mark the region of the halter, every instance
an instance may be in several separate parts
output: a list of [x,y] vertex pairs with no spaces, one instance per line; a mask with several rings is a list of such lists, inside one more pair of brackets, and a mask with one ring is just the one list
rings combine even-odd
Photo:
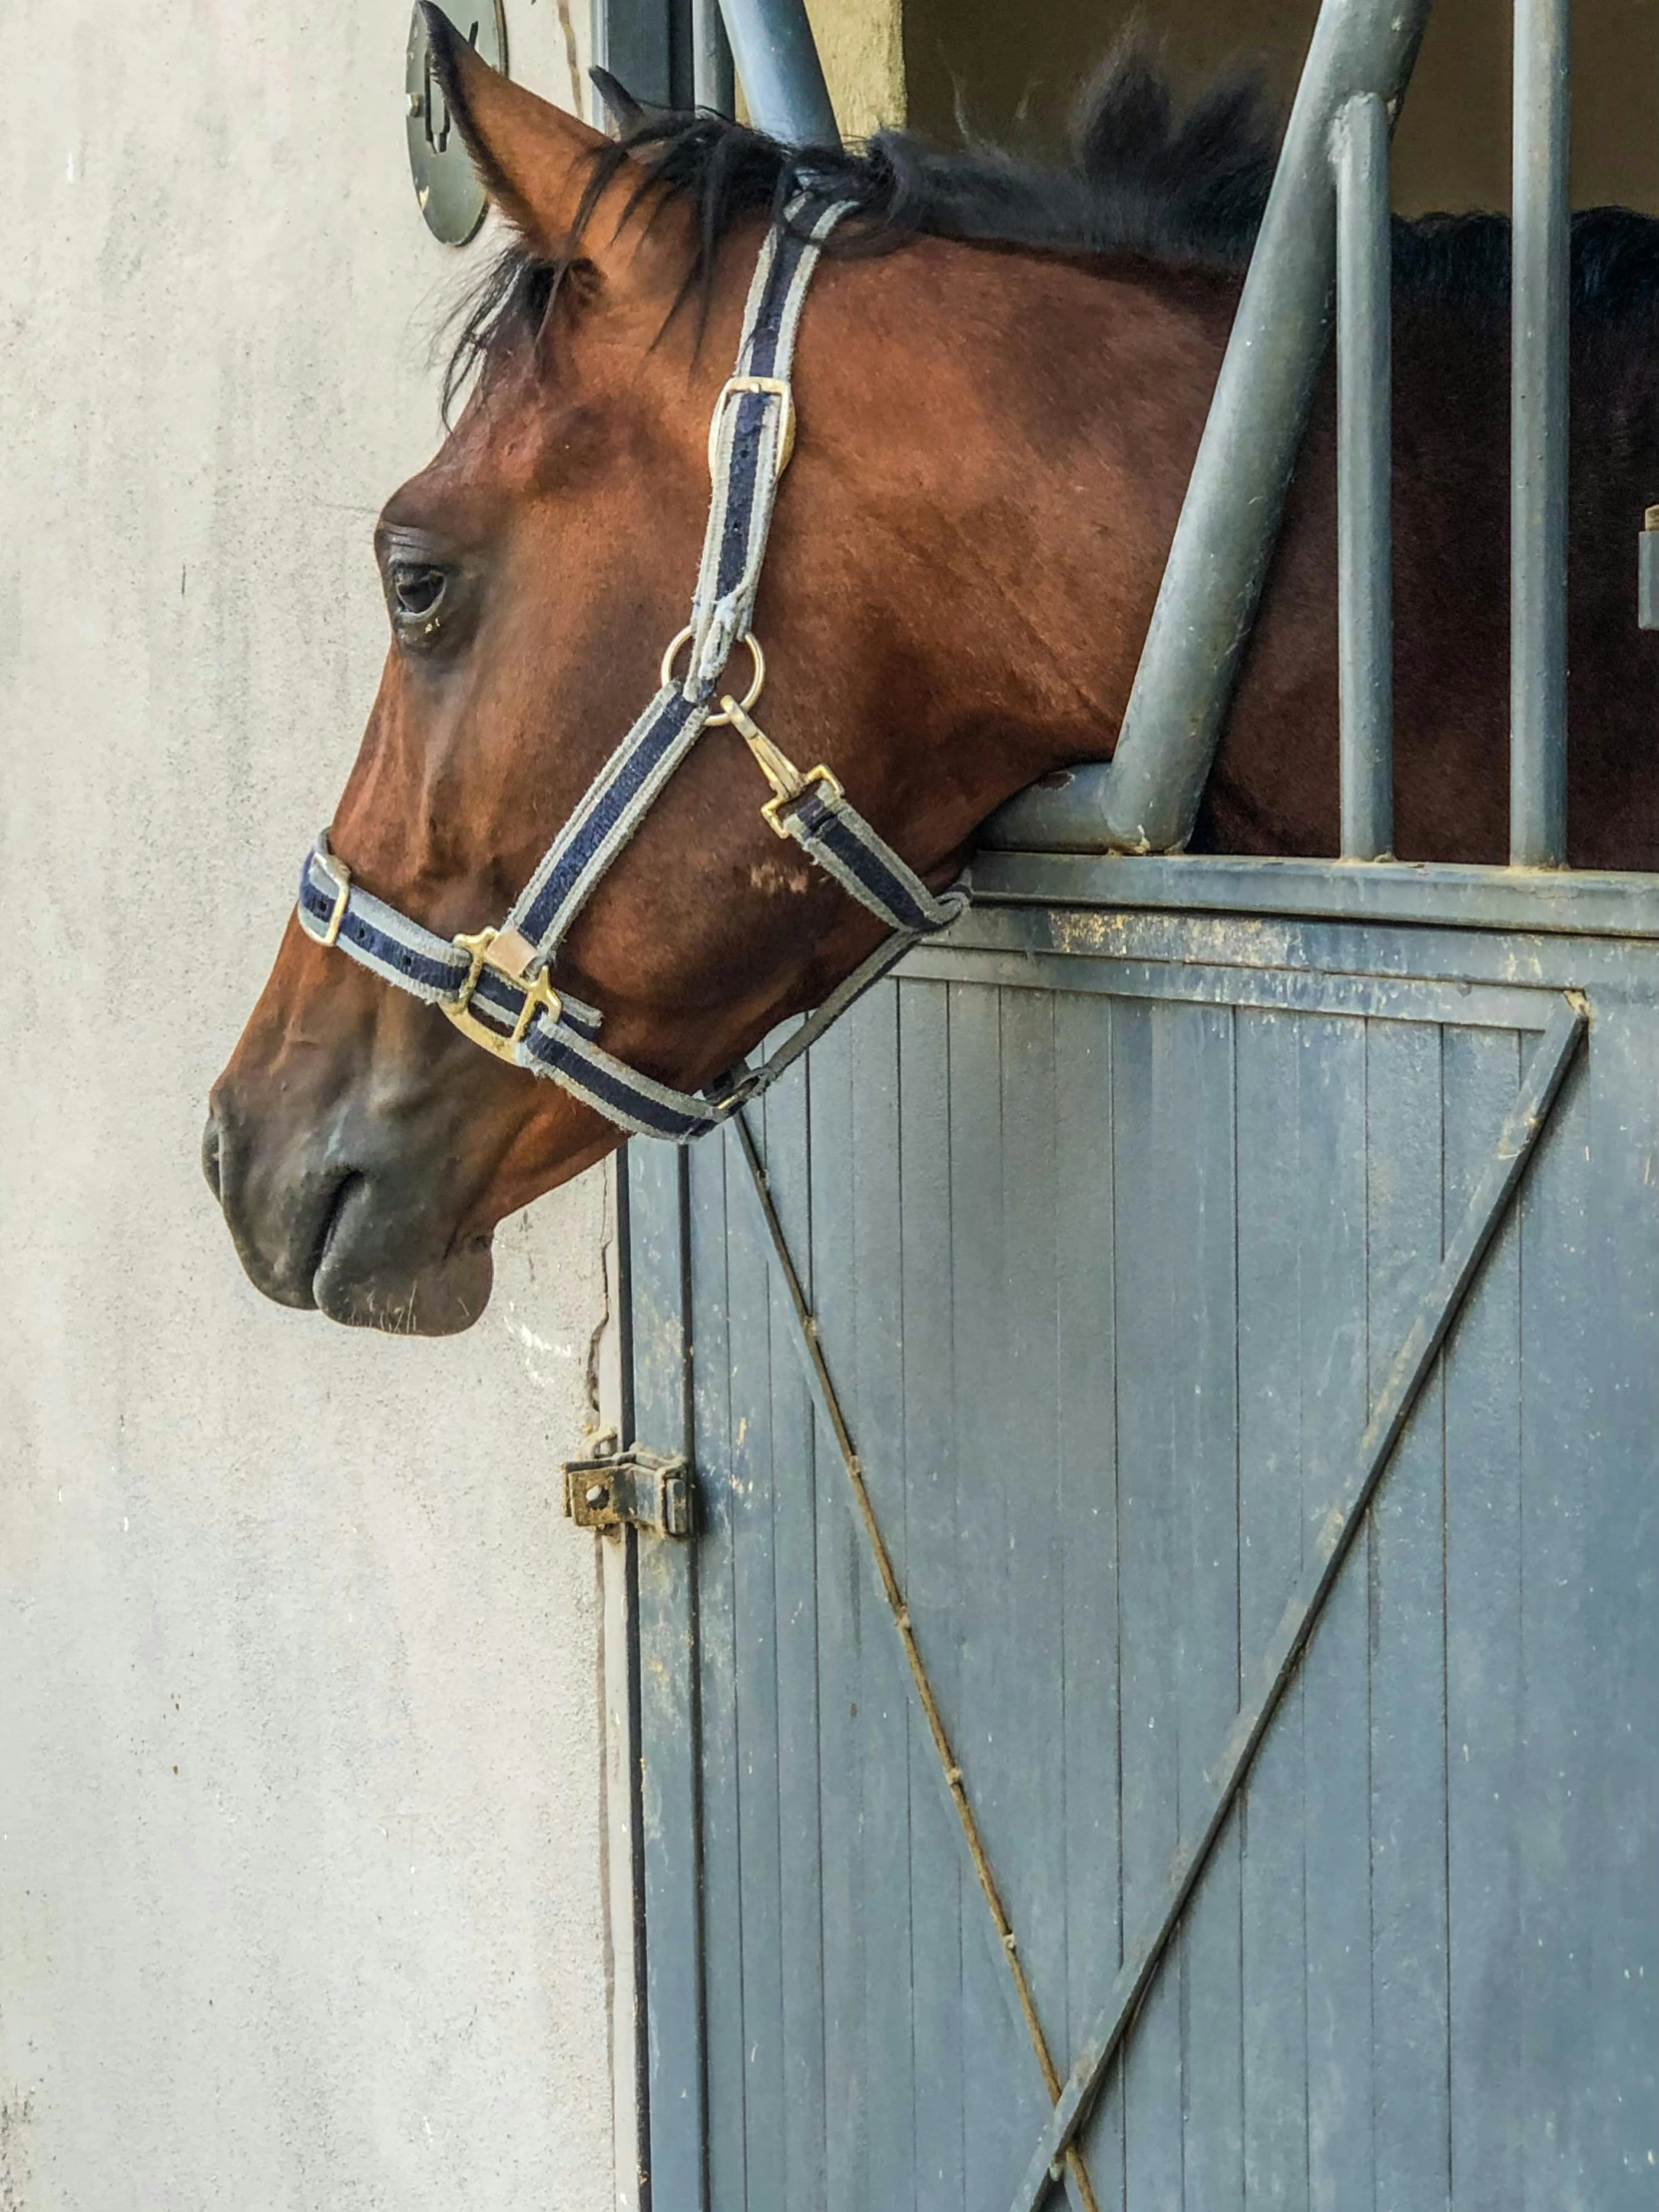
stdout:
[[[796,419],[789,375],[804,298],[824,243],[847,204],[813,207],[803,194],[768,233],[748,295],[737,369],[718,397],[710,427],[711,506],[690,621],[663,654],[659,691],[592,782],[500,926],[445,939],[356,884],[321,832],[301,871],[296,918],[313,940],[342,950],[384,980],[440,1008],[461,1032],[498,1058],[553,1080],[626,1130],[685,1143],[713,1128],[765,1089],[917,939],[947,926],[968,902],[960,887],[936,897],[858,813],[827,766],[800,771],[750,716],[765,679],[765,659],[750,627],[779,481],[793,449]],[[790,839],[887,925],[890,934],[759,1067],[741,1067],[707,1094],[675,1089],[624,1063],[598,1044],[603,1015],[551,984],[550,965],[582,909],[704,730],[727,724],[740,732],[772,790],[760,811],[778,836]],[[742,700],[720,689],[727,662],[740,644],[752,655],[753,678]],[[673,667],[689,646],[686,674],[676,679]]]

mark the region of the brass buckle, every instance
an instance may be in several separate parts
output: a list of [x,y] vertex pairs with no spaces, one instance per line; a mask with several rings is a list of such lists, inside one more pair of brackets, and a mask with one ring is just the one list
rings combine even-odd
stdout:
[[336,945],[349,899],[352,881],[350,868],[329,851],[319,854],[324,871],[334,880],[337,887],[334,903],[325,929],[319,941],[325,948]]
[[[458,933],[452,941],[469,955],[470,968],[459,998],[454,1004],[440,1002],[443,1013],[460,1032],[494,1056],[514,1064],[514,1053],[540,1011],[545,1010],[556,1020],[563,1008],[545,967],[531,984],[504,962],[490,957],[491,948],[504,932],[488,926],[477,933]],[[470,1011],[470,1001],[484,968],[488,967],[524,993],[524,1001],[510,1034],[488,1025]]]
[[711,418],[708,442],[708,462],[711,479],[715,477],[719,432],[727,408],[733,398],[747,392],[766,394],[779,398],[783,404],[783,426],[774,481],[781,477],[792,458],[796,440],[796,410],[791,386],[787,380],[765,376],[737,375],[728,379],[717,398]]
[[823,763],[803,774],[753,720],[744,704],[729,695],[723,698],[720,720],[736,726],[773,791],[775,797],[762,805],[761,813],[776,834],[787,839],[791,832],[782,819],[783,812],[797,804],[814,785],[821,787],[833,804],[844,800],[844,792],[836,777]]
[[813,787],[820,787],[832,804],[844,800],[844,790],[835,776],[827,766],[819,764],[799,778],[798,787],[794,792],[780,792],[760,809],[762,815],[777,835],[787,839],[791,832],[782,818],[784,812],[794,808]]

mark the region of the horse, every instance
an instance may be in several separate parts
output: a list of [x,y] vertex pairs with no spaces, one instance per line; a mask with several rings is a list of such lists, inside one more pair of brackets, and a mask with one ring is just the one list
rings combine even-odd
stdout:
[[[434,62],[456,124],[511,237],[464,323],[445,395],[465,397],[436,457],[389,499],[373,536],[392,631],[383,677],[330,830],[351,878],[448,939],[504,911],[648,695],[691,592],[709,496],[708,435],[759,253],[803,187],[845,206],[807,299],[794,375],[800,437],[779,493],[753,627],[768,656],[767,725],[795,760],[827,764],[865,819],[935,893],[958,877],[987,816],[1020,788],[1113,749],[1274,164],[1274,131],[1247,85],[1225,80],[1181,111],[1143,58],[1119,56],[1094,91],[1069,168],[1046,172],[995,152],[939,153],[899,133],[852,152],[791,152],[731,120],[624,109],[620,136],[600,134],[493,72],[428,8]],[[586,1100],[526,1074],[293,923],[211,1101],[203,1161],[249,1277],[271,1299],[348,1324],[435,1335],[467,1328],[487,1304],[495,1225],[615,1149],[624,1131]],[[1409,859],[1501,860],[1507,836],[1507,222],[1447,216],[1394,225],[1396,851]],[[700,1087],[860,966],[882,925],[761,819],[764,790],[740,728],[707,727],[556,954],[556,987],[602,1010],[609,1049],[664,1084]],[[1659,647],[1635,626],[1632,535],[1659,480],[1659,223],[1611,209],[1575,218],[1572,293],[1570,784],[1573,865],[1648,869],[1659,863],[1659,752],[1649,739]],[[1216,851],[1322,855],[1338,851],[1334,402],[1318,400],[1195,843]]]

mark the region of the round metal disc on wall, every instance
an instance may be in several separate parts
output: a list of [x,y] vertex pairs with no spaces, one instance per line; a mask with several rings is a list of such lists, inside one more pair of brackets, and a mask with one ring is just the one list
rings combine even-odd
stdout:
[[[419,6],[412,13],[406,64],[406,119],[411,176],[426,226],[440,242],[457,247],[472,239],[481,224],[487,203],[432,65],[431,50]],[[445,0],[443,12],[485,61],[504,74],[507,68],[506,32],[502,0]]]

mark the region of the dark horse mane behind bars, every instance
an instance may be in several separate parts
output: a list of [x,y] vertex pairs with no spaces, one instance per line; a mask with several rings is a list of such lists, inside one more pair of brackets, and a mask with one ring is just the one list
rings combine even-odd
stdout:
[[[881,132],[862,150],[801,154],[756,131],[708,114],[644,110],[608,79],[605,96],[626,118],[621,137],[598,155],[572,249],[551,263],[516,243],[501,253],[463,307],[444,382],[445,409],[482,358],[514,349],[541,327],[565,277],[580,264],[582,223],[609,183],[632,161],[641,170],[636,207],[663,193],[693,202],[699,243],[673,310],[706,303],[717,248],[734,223],[754,214],[778,215],[804,182],[853,205],[830,249],[840,255],[884,253],[925,235],[1077,257],[1140,257],[1168,265],[1241,270],[1248,260],[1273,178],[1280,129],[1254,76],[1225,75],[1180,110],[1162,74],[1134,47],[1104,64],[1079,107],[1068,166],[1047,169],[990,146],[946,152],[907,132]],[[1509,223],[1503,215],[1465,214],[1394,220],[1394,282],[1401,295],[1496,311],[1508,302]],[[1659,299],[1659,221],[1624,209],[1603,207],[1574,217],[1572,308],[1580,320],[1619,321]]]

